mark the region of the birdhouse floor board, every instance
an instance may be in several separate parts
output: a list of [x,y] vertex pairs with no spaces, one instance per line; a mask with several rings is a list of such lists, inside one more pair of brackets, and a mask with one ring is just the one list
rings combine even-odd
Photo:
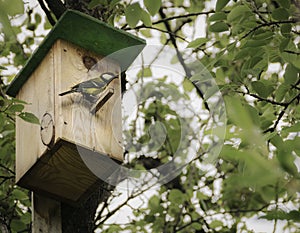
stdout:
[[85,148],[61,139],[56,143],[55,148],[50,151],[46,151],[34,165],[18,183],[19,185],[32,190],[38,193],[44,194],[69,203],[73,203],[80,202],[88,197],[91,190],[93,190],[95,186],[102,181],[86,166],[85,161],[83,161],[80,155],[86,156],[88,165],[93,165],[93,170],[97,171],[101,177],[109,177],[112,172],[112,167],[117,165],[113,161],[106,156],[89,150]]

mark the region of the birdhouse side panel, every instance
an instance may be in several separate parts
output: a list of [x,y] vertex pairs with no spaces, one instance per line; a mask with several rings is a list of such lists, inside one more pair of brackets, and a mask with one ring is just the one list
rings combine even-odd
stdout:
[[[122,125],[120,98],[121,98],[120,79],[114,79],[103,92],[107,93],[109,89],[113,89],[113,94],[105,104],[101,107],[99,111],[92,111],[94,105],[97,99],[76,91],[62,96],[58,95],[69,90],[83,82],[97,78],[102,74],[108,72],[120,76],[120,68],[118,64],[106,58],[102,57],[84,49],[62,40],[58,40],[54,46],[55,62],[55,85],[56,129],[56,138],[62,138],[73,143],[111,156],[122,161],[123,153],[122,142],[120,138],[122,134],[121,123]],[[113,108],[117,108],[114,112],[114,117],[119,119],[113,119]],[[98,93],[100,98],[102,93]]]
[[[51,118],[54,114],[54,83],[53,60],[53,50],[50,50],[48,54],[44,58],[25,84],[22,87],[19,91],[17,98],[26,102],[24,111],[32,113],[39,118],[41,123],[46,115]],[[37,160],[47,149],[47,144],[50,144],[53,139],[54,135],[53,123],[51,120],[43,126],[44,128],[43,132],[40,131],[42,126],[26,122],[18,117],[17,116],[16,123],[16,181],[18,182],[23,175],[28,171]],[[43,134],[44,141],[43,142],[42,135]]]

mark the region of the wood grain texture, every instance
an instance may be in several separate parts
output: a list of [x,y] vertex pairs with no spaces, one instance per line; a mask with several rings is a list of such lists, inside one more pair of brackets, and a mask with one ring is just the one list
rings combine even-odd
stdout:
[[[122,135],[121,100],[120,78],[116,79],[110,83],[108,88],[114,88],[114,95],[106,102],[96,114],[90,112],[92,105],[84,99],[82,95],[77,93],[68,95],[61,97],[58,94],[83,81],[98,77],[105,72],[109,72],[120,75],[120,67],[113,61],[87,51],[67,42],[59,40],[54,46],[55,54],[55,81],[56,85],[55,94],[55,111],[56,133],[57,137],[65,138],[71,142],[80,144],[99,152],[110,156],[121,161],[123,160]],[[83,62],[83,57],[89,56],[97,61],[96,65],[87,68]]]
[[[32,104],[26,106],[26,110],[45,120],[44,124],[48,125],[49,118],[54,125],[54,133],[49,130],[43,130],[45,126],[40,127],[20,120],[17,121],[17,183],[22,186],[41,194],[71,203],[79,202],[86,198],[91,190],[99,183],[99,177],[105,180],[118,169],[115,161],[110,159],[110,157],[119,161],[123,160],[122,135],[121,98],[120,78],[115,79],[110,83],[105,92],[114,91],[97,112],[91,112],[92,103],[85,99],[81,94],[77,93],[62,96],[58,95],[76,84],[96,77],[105,72],[109,72],[120,75],[120,67],[112,61],[101,57],[64,41],[58,40],[32,76],[19,92],[19,98]],[[93,58],[95,64],[86,65],[86,56]]]
[[33,208],[32,217],[33,222],[32,223],[32,232],[35,233],[60,233],[62,232],[61,221],[61,207],[60,202],[41,195],[35,194],[37,193],[32,193],[32,203]]
[[[35,193],[43,194],[58,200],[61,200],[67,203],[72,204],[81,203],[89,197],[90,193],[97,185],[99,181],[98,175],[104,179],[108,178],[116,169],[116,163],[111,160],[106,156],[92,151],[85,147],[74,144],[62,139],[60,139],[56,144],[51,151],[49,150],[42,156],[19,182],[20,185],[26,188],[37,191]],[[81,159],[80,153],[85,154],[86,163]],[[94,170],[95,174],[90,171],[86,164]]]
[[[28,103],[25,107],[24,111],[30,112],[36,115],[40,120],[46,112],[54,116],[54,89],[53,58],[53,50],[50,51],[41,63],[39,67],[33,72],[30,78],[23,86],[18,93],[17,98],[25,101]],[[40,131],[40,126],[34,124],[28,123],[17,117],[16,120],[16,181],[18,181],[25,173],[37,160],[44,152],[48,148],[41,142]]]

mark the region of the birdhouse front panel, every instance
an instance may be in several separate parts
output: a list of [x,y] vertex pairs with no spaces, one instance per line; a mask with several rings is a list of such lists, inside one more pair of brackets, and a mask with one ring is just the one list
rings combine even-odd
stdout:
[[[107,155],[120,161],[123,159],[122,136],[121,100],[120,75],[120,68],[118,64],[111,60],[92,53],[86,50],[65,41],[59,40],[53,45],[57,54],[55,57],[55,81],[56,85],[55,92],[55,106],[56,138],[61,138],[96,151]],[[80,87],[83,86],[85,81],[88,85],[90,80],[95,80],[100,83],[104,81],[99,77],[104,74],[111,74],[117,76],[107,86],[99,90],[92,85],[85,89]],[[58,94],[69,90],[78,84],[78,89],[84,89],[61,96]],[[98,109],[94,109],[96,104],[108,95],[108,100]],[[90,91],[100,91],[100,93],[96,93],[95,97],[88,92]]]

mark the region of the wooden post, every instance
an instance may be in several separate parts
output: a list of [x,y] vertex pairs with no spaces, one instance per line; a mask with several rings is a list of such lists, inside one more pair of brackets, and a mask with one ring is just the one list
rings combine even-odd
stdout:
[[32,232],[35,233],[61,233],[62,231],[61,212],[61,206],[60,202],[50,198],[32,192],[32,222],[33,220],[32,227]]

